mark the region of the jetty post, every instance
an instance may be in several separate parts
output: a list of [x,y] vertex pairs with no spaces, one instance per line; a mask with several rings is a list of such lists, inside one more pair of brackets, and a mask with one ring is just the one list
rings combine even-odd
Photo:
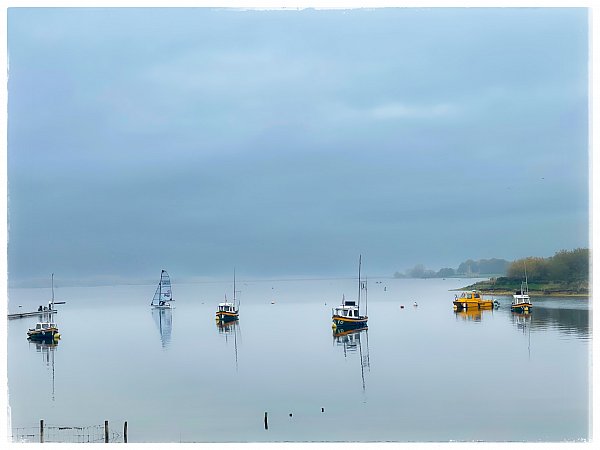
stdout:
[[127,443],[127,433],[128,425],[126,420],[124,423],[124,443]]
[[104,425],[104,442],[107,443],[109,442],[109,435],[108,420],[105,420]]
[[40,443],[44,443],[44,421],[42,418],[40,421]]
[[267,412],[265,412],[264,415],[264,424],[265,430],[268,430],[268,423]]

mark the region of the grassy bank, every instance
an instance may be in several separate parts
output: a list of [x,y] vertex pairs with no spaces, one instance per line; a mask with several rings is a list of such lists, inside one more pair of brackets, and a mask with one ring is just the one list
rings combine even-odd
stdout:
[[[589,295],[589,288],[588,283],[583,281],[563,282],[552,281],[544,282],[539,282],[533,281],[528,283],[530,296],[566,296],[581,297]],[[478,282],[473,284],[456,290],[462,291],[465,290],[478,290],[485,294],[506,295],[511,295],[520,288],[522,280],[504,277],[500,277]]]

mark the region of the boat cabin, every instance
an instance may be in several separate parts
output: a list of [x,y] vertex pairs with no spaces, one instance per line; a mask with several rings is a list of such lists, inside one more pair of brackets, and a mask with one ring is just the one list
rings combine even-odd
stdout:
[[231,303],[219,303],[218,308],[218,312],[226,312],[235,313],[236,311],[234,305]]
[[354,306],[350,307],[341,306],[336,308],[335,307],[334,314],[335,315],[342,317],[359,318],[359,315],[358,308]]
[[45,323],[37,323],[35,329],[37,331],[48,330],[52,329],[56,329],[57,327],[55,323],[49,323],[43,322]]
[[337,316],[343,317],[354,318],[359,318],[359,310],[355,300],[347,300],[343,299],[341,306],[335,308],[333,314]]

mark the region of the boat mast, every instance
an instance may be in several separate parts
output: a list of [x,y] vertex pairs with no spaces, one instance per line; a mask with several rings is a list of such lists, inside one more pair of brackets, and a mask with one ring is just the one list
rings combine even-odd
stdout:
[[365,316],[369,315],[368,314],[367,311],[368,305],[367,301],[368,295],[367,297],[368,289],[367,277],[365,277]]
[[235,275],[235,268],[234,266],[233,289],[233,304],[235,310],[236,298],[236,292]]
[[159,306],[162,298],[162,288],[164,272],[166,272],[163,270],[165,269],[161,270],[161,275],[159,283]]
[[359,261],[358,280],[358,309],[360,312],[360,301],[361,283],[361,255],[359,255]]
[[51,276],[52,293],[51,304],[51,308],[49,309],[53,310],[54,308],[54,285],[53,281],[54,275],[53,272]]

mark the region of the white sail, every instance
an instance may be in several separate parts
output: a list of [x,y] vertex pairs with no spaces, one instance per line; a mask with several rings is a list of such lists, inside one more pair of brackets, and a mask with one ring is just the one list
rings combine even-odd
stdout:
[[152,306],[161,306],[169,302],[173,301],[172,295],[171,284],[170,278],[166,270],[161,270],[161,277],[151,303]]

